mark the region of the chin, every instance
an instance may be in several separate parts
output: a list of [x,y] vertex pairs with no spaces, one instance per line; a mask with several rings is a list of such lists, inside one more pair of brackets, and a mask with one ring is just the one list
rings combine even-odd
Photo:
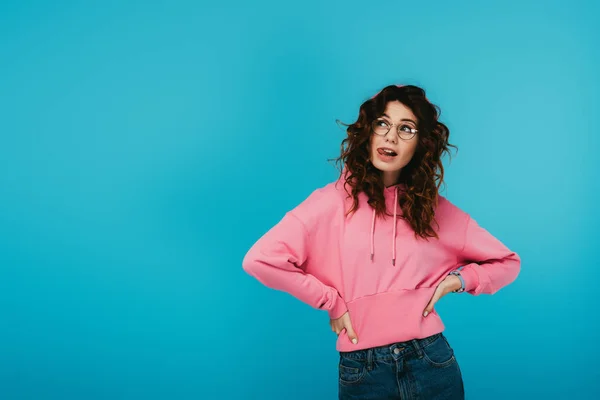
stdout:
[[403,166],[399,164],[395,163],[394,164],[383,162],[379,160],[376,160],[372,162],[372,163],[375,168],[381,171],[388,172],[394,172],[402,169]]

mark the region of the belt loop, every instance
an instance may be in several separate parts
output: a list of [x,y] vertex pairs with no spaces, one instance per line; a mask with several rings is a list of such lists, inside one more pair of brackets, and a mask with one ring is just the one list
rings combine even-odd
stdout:
[[370,371],[373,369],[373,349],[371,348],[370,347],[367,351],[367,370]]
[[419,359],[421,359],[423,356],[423,351],[420,345],[420,341],[416,339],[412,339],[411,342],[413,345],[413,346],[415,349]]

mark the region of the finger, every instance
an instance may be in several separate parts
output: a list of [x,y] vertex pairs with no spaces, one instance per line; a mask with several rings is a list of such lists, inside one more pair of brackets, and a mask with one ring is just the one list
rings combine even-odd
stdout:
[[432,312],[434,307],[436,303],[440,297],[440,294],[439,285],[434,294],[427,305],[424,310],[423,315],[425,317],[430,313]]
[[358,342],[358,337],[353,328],[350,322],[346,327],[347,334],[352,343],[357,344]]

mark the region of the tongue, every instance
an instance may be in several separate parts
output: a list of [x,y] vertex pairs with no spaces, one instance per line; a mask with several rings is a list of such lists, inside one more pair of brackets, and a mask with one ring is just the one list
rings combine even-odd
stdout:
[[394,152],[390,153],[386,151],[385,151],[382,149],[378,149],[378,152],[383,155],[393,156],[398,155]]

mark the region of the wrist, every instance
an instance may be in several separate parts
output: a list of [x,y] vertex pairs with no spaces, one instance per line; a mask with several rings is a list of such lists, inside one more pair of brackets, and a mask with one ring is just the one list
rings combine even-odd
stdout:
[[451,288],[452,292],[459,293],[464,292],[465,288],[465,284],[464,280],[459,271],[455,270],[450,272],[448,276],[452,278],[451,284]]
[[453,275],[448,275],[447,280],[447,288],[451,291],[453,292],[461,288],[461,284],[460,280],[457,276]]

